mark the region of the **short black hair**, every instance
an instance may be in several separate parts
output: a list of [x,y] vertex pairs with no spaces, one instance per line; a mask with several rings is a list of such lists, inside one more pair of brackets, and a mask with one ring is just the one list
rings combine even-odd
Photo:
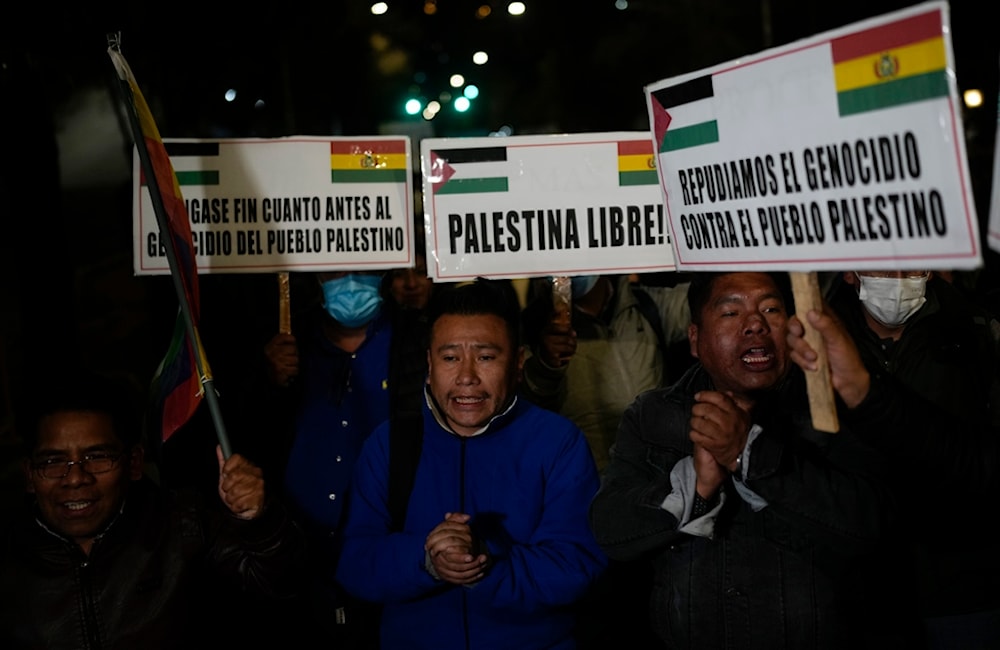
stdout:
[[428,306],[428,332],[432,331],[437,320],[443,315],[482,315],[486,314],[498,316],[505,322],[513,349],[519,348],[521,343],[520,304],[515,290],[509,281],[478,278],[475,282],[449,284],[434,293]]
[[127,375],[84,367],[75,366],[57,370],[33,392],[25,397],[16,414],[17,432],[22,439],[25,454],[29,456],[36,450],[40,423],[44,418],[59,413],[77,411],[93,412],[110,415],[114,433],[127,450],[141,443],[142,427],[141,390]]
[[[724,272],[702,272],[692,273],[687,296],[692,322],[698,326],[701,322],[701,314],[711,294],[715,281],[722,276],[742,272],[732,271]],[[786,308],[790,314],[793,308],[793,301],[789,275],[785,272],[763,272],[770,276],[779,290],[785,303]]]

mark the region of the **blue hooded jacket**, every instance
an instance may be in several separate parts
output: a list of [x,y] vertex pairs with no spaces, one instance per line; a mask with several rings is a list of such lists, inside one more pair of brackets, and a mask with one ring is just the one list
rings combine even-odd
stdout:
[[[336,579],[357,597],[384,605],[381,632],[382,648],[463,648],[490,649],[573,648],[573,607],[608,564],[586,521],[588,507],[600,484],[596,467],[584,435],[572,421],[519,399],[503,414],[494,419],[483,433],[464,438],[443,428],[425,404],[423,416],[424,428],[423,446],[403,530],[393,533],[388,509],[389,427],[385,422],[365,441],[352,481]],[[474,534],[487,543],[492,562],[482,580],[472,586],[457,586],[434,578],[425,567],[424,539],[451,512],[469,513]]]

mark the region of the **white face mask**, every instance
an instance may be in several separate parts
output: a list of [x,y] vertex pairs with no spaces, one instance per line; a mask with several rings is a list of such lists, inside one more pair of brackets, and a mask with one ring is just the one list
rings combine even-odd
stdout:
[[911,278],[885,278],[856,275],[860,282],[859,298],[870,315],[876,320],[887,327],[892,328],[900,327],[926,303],[925,293],[927,277]]

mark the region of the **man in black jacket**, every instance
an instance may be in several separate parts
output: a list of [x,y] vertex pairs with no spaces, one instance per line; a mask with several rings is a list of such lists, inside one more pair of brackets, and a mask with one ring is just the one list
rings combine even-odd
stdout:
[[144,452],[139,440],[139,421],[131,407],[126,390],[101,375],[69,373],[39,393],[40,403],[29,411],[29,425],[21,430],[28,452],[24,465],[28,493],[33,496],[0,527],[0,648],[192,648],[226,638],[226,628],[235,629],[230,621],[214,620],[206,597],[225,581],[244,592],[267,598],[288,597],[302,568],[303,535],[278,503],[267,499],[261,470],[237,453],[227,458],[217,449],[219,469],[218,500],[213,504],[197,496],[166,492],[144,474]]
[[674,649],[741,648],[834,649],[860,647],[869,624],[877,624],[885,647],[910,647],[892,618],[907,614],[888,611],[893,602],[870,608],[869,590],[880,575],[868,569],[880,558],[881,543],[895,513],[885,475],[885,457],[866,446],[849,426],[877,427],[888,410],[886,400],[866,399],[867,389],[845,398],[846,387],[836,385],[848,426],[833,435],[813,428],[804,377],[791,356],[787,336],[796,319],[790,315],[787,279],[779,273],[697,273],[688,291],[692,321],[688,330],[691,352],[699,361],[674,386],[640,394],[624,415],[601,486],[591,505],[590,522],[600,545],[614,559],[652,558],[655,575],[650,609],[653,628],[666,646]]
[[[963,525],[959,535],[953,526],[926,526],[927,512],[945,512],[950,522],[975,522],[992,509],[1000,495],[1000,441],[997,429],[1000,424],[1000,359],[996,332],[1000,326],[984,307],[932,271],[860,271],[843,272],[840,285],[831,289],[830,304],[858,348],[861,357],[871,374],[890,375],[914,393],[910,409],[923,413],[931,404],[949,413],[951,421],[920,441],[909,432],[891,428],[868,440],[897,459],[891,466],[906,526],[901,533],[899,555],[908,558],[908,568],[900,580],[912,580],[911,592],[918,597],[928,648],[1000,648],[1000,597],[995,586],[1000,582],[1000,561],[991,527]],[[933,476],[936,484],[946,489],[913,490],[913,476]]]

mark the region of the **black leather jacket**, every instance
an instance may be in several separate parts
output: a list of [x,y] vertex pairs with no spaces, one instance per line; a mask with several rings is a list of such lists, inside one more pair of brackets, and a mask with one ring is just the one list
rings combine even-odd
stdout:
[[833,435],[812,428],[802,374],[795,367],[782,386],[757,402],[752,418],[763,430],[753,443],[745,484],[768,503],[758,512],[740,498],[729,478],[723,489],[727,496],[721,512],[717,514],[713,539],[679,532],[679,521],[660,505],[672,490],[671,469],[694,452],[688,434],[694,393],[712,388],[711,380],[698,363],[672,387],[650,391],[638,397],[624,414],[610,463],[603,473],[601,488],[592,503],[590,517],[597,540],[610,557],[621,560],[649,559],[653,563],[652,624],[659,637],[672,649],[826,649],[851,647],[863,627],[853,616],[864,595],[866,557],[875,557],[882,536],[892,521],[893,506],[885,479],[882,457],[844,428]]
[[[857,344],[866,365],[873,374],[889,374],[909,391],[910,422],[876,431],[865,439],[896,457],[893,482],[906,517],[901,550],[910,553],[914,592],[919,594],[921,611],[927,617],[948,616],[1000,608],[1000,556],[992,526],[967,525],[991,514],[1000,498],[1000,363],[992,335],[990,314],[945,281],[933,277],[927,284],[926,303],[908,322],[900,338],[892,343],[878,338],[865,322],[864,309],[852,286],[843,283],[830,301]],[[942,518],[943,525],[927,525],[928,513]],[[936,418],[937,425],[922,426]]]
[[48,530],[36,519],[33,506],[22,509],[2,523],[0,567],[0,647],[9,650],[27,648],[61,650],[201,648],[212,635],[205,625],[248,625],[247,621],[218,621],[213,616],[215,603],[205,601],[227,580],[232,593],[250,593],[274,599],[292,595],[300,574],[303,555],[303,535],[278,503],[269,503],[262,516],[248,522],[231,516],[220,503],[216,508],[193,496],[165,492],[147,478],[133,484],[121,513],[94,543],[89,557],[74,543]]

